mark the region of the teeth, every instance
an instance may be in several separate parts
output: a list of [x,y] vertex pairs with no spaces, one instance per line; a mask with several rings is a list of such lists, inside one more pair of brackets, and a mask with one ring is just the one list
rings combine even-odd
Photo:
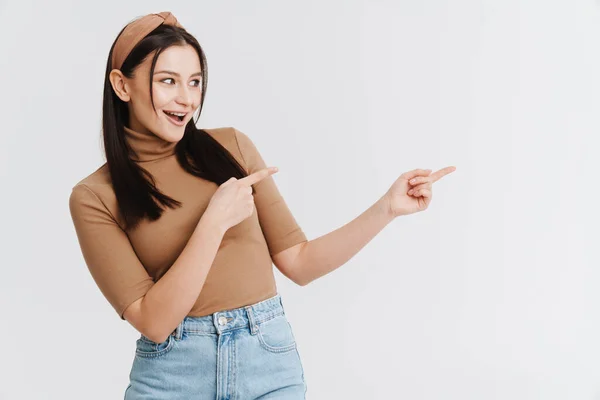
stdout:
[[172,115],[179,116],[181,117],[186,115],[186,113],[179,113],[167,112],[167,113]]

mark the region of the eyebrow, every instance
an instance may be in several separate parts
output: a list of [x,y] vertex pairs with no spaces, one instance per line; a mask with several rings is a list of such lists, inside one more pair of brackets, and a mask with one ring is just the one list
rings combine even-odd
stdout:
[[[178,77],[180,77],[180,74],[176,72],[168,70],[160,70],[162,71],[157,71],[154,73],[155,75],[161,73],[166,73],[174,75]],[[192,73],[191,77],[200,76],[203,74],[201,72],[197,72],[193,74]]]

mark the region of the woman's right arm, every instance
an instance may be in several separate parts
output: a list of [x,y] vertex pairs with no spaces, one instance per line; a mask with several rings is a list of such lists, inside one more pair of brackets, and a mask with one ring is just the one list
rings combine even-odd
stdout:
[[250,216],[254,211],[254,200],[251,186],[276,172],[277,168],[265,168],[241,179],[232,178],[220,186],[214,194],[184,249],[170,268],[158,281],[154,282],[137,256],[128,238],[102,200],[85,184],[75,185],[69,200],[70,211],[84,259],[92,276],[102,293],[119,315],[145,336],[158,343],[163,342],[191,310],[200,293],[226,230]]
[[130,312],[123,316],[132,323],[138,322],[150,336],[145,336],[158,343],[165,341],[169,335],[185,317],[193,306],[199,295],[225,233],[229,228],[236,225],[251,215],[255,208],[252,192],[252,185],[277,172],[277,168],[264,168],[241,179],[232,178],[218,187],[186,246],[173,265],[169,269]]
[[91,275],[101,292],[122,319],[126,320],[142,334],[152,340],[159,342],[172,332],[193,306],[202,288],[226,230],[221,217],[211,212],[205,212],[196,227],[182,252],[167,272],[155,283],[138,257],[126,233],[117,222],[112,213],[103,200],[95,193],[93,185],[79,184],[73,188],[69,201],[70,212],[83,256]]
[[126,309],[123,315],[136,329],[150,339],[158,343],[165,341],[169,335],[185,317],[193,306],[201,291],[209,271],[214,260],[225,232],[217,222],[209,214],[205,213],[200,220],[184,249],[171,267],[150,289],[145,296],[137,300]]

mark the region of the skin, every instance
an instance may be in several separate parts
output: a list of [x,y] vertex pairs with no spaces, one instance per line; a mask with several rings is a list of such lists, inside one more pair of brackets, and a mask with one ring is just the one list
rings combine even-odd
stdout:
[[449,166],[439,170],[432,174],[430,169],[417,169],[405,173],[400,176],[389,189],[385,196],[385,200],[388,204],[390,214],[394,217],[411,214],[417,212],[427,209],[432,199],[432,185],[443,177],[455,171],[457,167]]
[[[183,123],[188,122],[200,105],[202,88],[200,60],[194,48],[188,45],[167,47],[158,57],[153,78],[153,91],[155,112],[152,107],[149,90],[148,78],[154,53],[150,54],[134,71],[134,76],[130,79],[124,76],[120,70],[114,69],[110,72],[109,77],[112,86],[119,98],[128,104],[130,120],[127,127],[142,133],[152,133],[166,141],[177,142],[184,136],[185,125],[181,126],[173,125],[163,111],[169,111],[188,112]],[[179,76],[171,73],[161,72],[166,70],[176,72]]]

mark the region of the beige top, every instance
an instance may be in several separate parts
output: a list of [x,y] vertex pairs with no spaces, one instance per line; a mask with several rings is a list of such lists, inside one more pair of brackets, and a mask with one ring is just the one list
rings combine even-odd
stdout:
[[[69,201],[70,211],[84,259],[94,280],[103,294],[122,319],[124,310],[132,303],[141,297],[167,272],[187,243],[218,186],[214,183],[189,174],[179,165],[175,153],[175,143],[169,143],[154,135],[145,135],[126,128],[126,139],[138,155],[132,160],[153,174],[157,188],[163,193],[182,202],[182,206],[175,209],[166,208],[161,218],[153,222],[144,219],[134,230],[124,230],[106,163],[74,186]],[[307,239],[292,215],[271,176],[254,185],[255,193],[254,198],[256,209],[251,216],[226,232],[199,296],[188,316],[204,316],[218,311],[240,307],[258,302],[277,294],[271,256]],[[266,167],[265,162],[248,136],[233,127],[204,129],[228,150],[251,173]]]

